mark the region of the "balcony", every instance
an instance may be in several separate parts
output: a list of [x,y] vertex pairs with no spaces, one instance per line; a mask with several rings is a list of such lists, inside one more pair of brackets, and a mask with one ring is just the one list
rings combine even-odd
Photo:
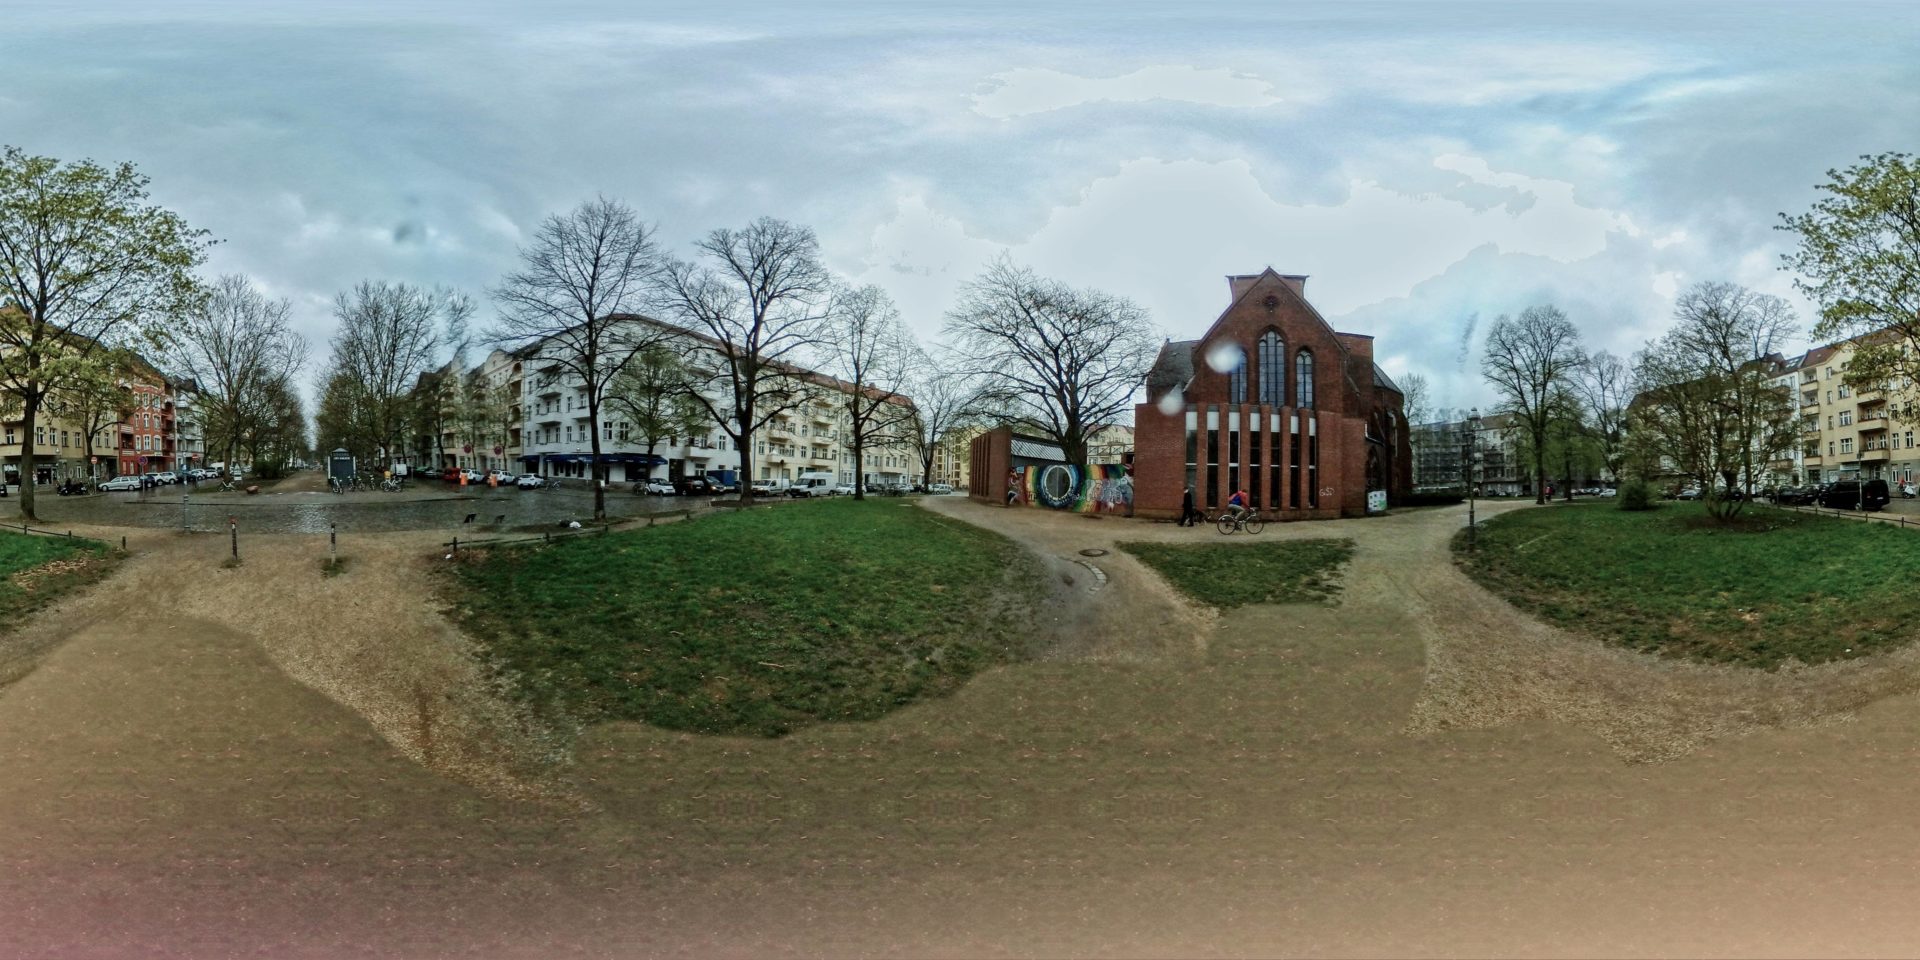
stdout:
[[1858,458],[1861,463],[1884,463],[1890,461],[1890,450],[1884,446],[1862,450]]

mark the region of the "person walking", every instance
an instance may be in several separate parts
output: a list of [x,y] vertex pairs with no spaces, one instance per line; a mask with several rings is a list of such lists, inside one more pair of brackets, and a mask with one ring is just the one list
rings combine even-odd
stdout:
[[1184,487],[1181,516],[1178,522],[1177,526],[1197,526],[1204,517],[1196,508],[1193,486],[1189,483]]

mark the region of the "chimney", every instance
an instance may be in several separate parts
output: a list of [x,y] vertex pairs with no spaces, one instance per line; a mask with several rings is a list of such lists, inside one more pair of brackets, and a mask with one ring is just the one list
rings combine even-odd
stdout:
[[1230,287],[1230,302],[1236,302],[1259,280],[1259,275],[1231,275],[1227,277]]

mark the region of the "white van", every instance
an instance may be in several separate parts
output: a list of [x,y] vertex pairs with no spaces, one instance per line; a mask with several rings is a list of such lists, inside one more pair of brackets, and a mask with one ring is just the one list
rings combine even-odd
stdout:
[[838,482],[834,474],[826,472],[808,472],[800,475],[786,491],[789,497],[807,497],[830,496]]

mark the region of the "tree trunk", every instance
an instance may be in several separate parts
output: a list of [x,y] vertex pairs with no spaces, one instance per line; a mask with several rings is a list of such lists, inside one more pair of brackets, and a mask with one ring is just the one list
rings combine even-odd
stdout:
[[19,476],[21,488],[20,494],[20,509],[23,522],[36,522],[34,481],[35,443],[34,434],[40,402],[38,391],[30,387],[23,395],[23,407],[20,467]]
[[863,501],[865,497],[864,466],[864,435],[857,419],[853,423],[854,478],[854,500]]
[[1534,429],[1533,434],[1533,457],[1535,469],[1535,496],[1537,505],[1544,505],[1547,501],[1546,486],[1544,436],[1544,429]]
[[605,489],[601,475],[601,431],[598,419],[598,403],[590,390],[588,400],[590,447],[590,460],[589,481],[593,488],[594,502],[594,519],[602,521],[606,520]]
[[751,467],[753,455],[752,410],[750,406],[736,412],[736,423],[739,428],[739,434],[735,441],[739,446],[741,470],[737,483],[740,502],[744,505],[750,505],[754,502],[752,486],[753,480]]

